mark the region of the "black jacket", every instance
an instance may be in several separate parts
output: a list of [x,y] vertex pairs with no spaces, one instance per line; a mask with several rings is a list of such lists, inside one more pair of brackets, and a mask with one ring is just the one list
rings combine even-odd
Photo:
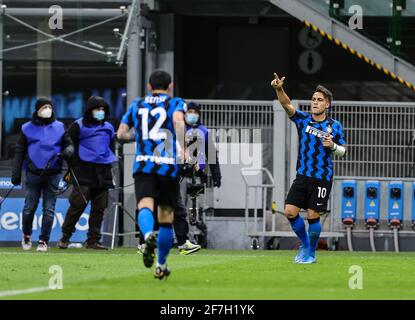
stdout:
[[[53,169],[39,169],[33,164],[28,155],[28,142],[26,137],[21,131],[18,141],[16,145],[15,154],[15,159],[13,167],[12,176],[19,180],[21,179],[21,173],[24,160],[26,163],[26,170],[32,173],[39,175],[52,175],[57,174],[61,172],[61,170]],[[34,112],[32,116],[32,122],[36,125],[47,125],[51,123],[56,120],[54,113],[51,118],[44,119],[37,116],[37,112]],[[61,150],[68,150],[72,149],[69,153],[73,153],[73,143],[67,132],[65,132],[62,138],[61,143]]]
[[[205,159],[208,164],[209,169],[215,186],[221,186],[221,177],[222,179],[220,168],[218,156],[218,152],[215,146],[213,138],[209,131],[207,136],[209,140],[205,142]],[[206,182],[206,177],[204,177],[204,171],[200,170],[201,171],[195,174],[203,177],[204,182]],[[199,121],[193,128],[198,129],[201,125],[207,130],[207,128],[202,125]],[[210,162],[211,159],[209,157],[210,154],[214,154],[215,159],[214,163]],[[195,138],[191,139],[191,141],[188,141],[189,145],[194,143],[198,140]],[[197,153],[191,156],[197,157]],[[198,150],[196,148],[195,152]]]
[[209,156],[210,152],[215,154],[215,162],[213,163],[209,163],[209,167],[211,175],[215,185],[218,184],[219,187],[221,184],[221,177],[222,179],[221,172],[219,162],[218,153],[217,149],[216,149],[213,141],[213,137],[209,133],[209,140],[210,140],[205,147],[206,149],[206,159],[210,160]]
[[[77,122],[73,122],[68,129],[68,133],[73,142],[75,149],[74,155],[70,164],[74,172],[76,178],[79,184],[89,186],[90,188],[107,189],[114,187],[113,182],[113,178],[111,168],[112,168],[111,164],[101,164],[83,161],[79,157],[79,140],[80,128]],[[95,106],[87,103],[87,107],[83,119],[83,124],[87,126],[93,124],[100,123],[92,117],[92,109]],[[105,104],[106,117],[103,121],[107,120],[109,113],[109,106]],[[112,139],[110,148],[114,153],[115,147],[115,140]],[[72,176],[71,183],[76,184]]]

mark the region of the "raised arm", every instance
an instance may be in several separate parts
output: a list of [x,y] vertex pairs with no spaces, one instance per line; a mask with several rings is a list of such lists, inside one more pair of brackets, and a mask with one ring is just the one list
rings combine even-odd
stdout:
[[278,99],[281,104],[289,117],[292,117],[295,113],[295,109],[286,93],[284,92],[283,87],[285,77],[282,77],[281,80],[275,72],[274,75],[275,79],[271,82],[271,86],[275,89]]

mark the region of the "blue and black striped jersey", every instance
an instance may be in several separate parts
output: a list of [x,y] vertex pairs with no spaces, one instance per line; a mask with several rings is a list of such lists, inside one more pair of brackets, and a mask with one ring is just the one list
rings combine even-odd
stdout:
[[331,134],[335,143],[339,145],[344,145],[345,143],[342,125],[336,120],[328,118],[320,122],[314,121],[311,114],[296,110],[296,113],[289,119],[296,124],[299,140],[299,147],[297,165],[297,174],[319,179],[332,180],[333,176],[332,150],[323,146],[322,139],[323,135],[327,134]]
[[143,98],[137,98],[129,107],[128,111],[123,117],[121,122],[135,128],[136,136],[136,156],[134,164],[134,174],[140,172],[165,176],[174,178],[178,176],[179,168],[176,159],[176,135],[173,122],[173,113],[177,111],[185,112],[187,106],[182,98],[172,98],[165,94],[150,94]]

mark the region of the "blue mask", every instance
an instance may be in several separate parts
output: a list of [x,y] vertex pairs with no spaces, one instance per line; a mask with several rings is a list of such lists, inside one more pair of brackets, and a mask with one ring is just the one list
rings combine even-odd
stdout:
[[187,123],[187,124],[191,125],[191,126],[196,124],[198,122],[199,116],[198,114],[192,114],[188,113],[190,114],[186,114],[186,118],[185,119]]
[[93,112],[93,116],[96,120],[100,121],[104,120],[105,116],[105,111],[97,110],[99,111],[95,111]]

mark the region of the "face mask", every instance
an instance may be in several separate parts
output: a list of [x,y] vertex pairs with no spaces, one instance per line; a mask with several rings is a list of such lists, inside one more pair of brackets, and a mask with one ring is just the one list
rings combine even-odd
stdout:
[[42,118],[50,118],[52,115],[52,109],[50,108],[46,108],[44,109],[39,112],[38,111],[38,116]]
[[198,122],[199,116],[198,114],[186,114],[186,119],[185,117],[186,122],[190,125],[194,125]]
[[100,121],[104,120],[105,116],[105,111],[104,111],[98,110],[100,111],[95,111],[93,112],[93,116],[96,120]]

